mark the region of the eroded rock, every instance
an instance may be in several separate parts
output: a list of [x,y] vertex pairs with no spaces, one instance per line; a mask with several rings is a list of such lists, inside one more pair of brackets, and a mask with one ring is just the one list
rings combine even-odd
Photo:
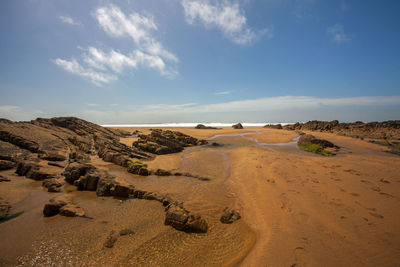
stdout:
[[231,209],[230,209],[227,207],[226,207],[223,212],[222,217],[221,215],[220,221],[225,224],[230,224],[237,220],[239,220],[241,217],[238,211]]
[[238,124],[232,125],[232,128],[237,129],[243,129],[243,127],[241,123],[236,123]]

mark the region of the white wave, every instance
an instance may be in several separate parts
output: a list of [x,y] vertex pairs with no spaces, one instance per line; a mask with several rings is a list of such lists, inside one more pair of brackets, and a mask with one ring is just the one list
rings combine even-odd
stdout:
[[[198,124],[202,124],[206,126],[215,127],[230,127],[237,123],[224,123],[215,122],[211,123],[148,123],[126,124],[108,124],[100,125],[104,127],[109,127],[113,128],[118,127],[148,127],[152,128],[157,127],[163,128],[184,127],[192,127],[190,128],[197,126]],[[266,125],[267,124],[272,124],[274,125],[279,124],[283,125],[292,124],[290,123],[240,123],[245,127],[262,127]]]

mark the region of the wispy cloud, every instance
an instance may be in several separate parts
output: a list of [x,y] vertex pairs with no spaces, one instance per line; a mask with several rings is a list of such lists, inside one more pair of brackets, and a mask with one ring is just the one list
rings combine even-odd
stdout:
[[231,91],[220,91],[213,94],[217,95],[226,95],[231,94]]
[[85,68],[81,65],[74,59],[70,60],[71,61],[58,58],[52,61],[54,62],[54,63],[68,72],[82,77],[89,80],[96,85],[100,86],[107,83],[117,80],[117,76],[116,76],[112,74],[104,73],[95,71],[89,68]]
[[340,44],[350,42],[352,38],[347,34],[344,31],[343,25],[339,24],[336,24],[332,26],[327,28],[326,31],[327,34],[334,43]]
[[[156,40],[153,33],[158,30],[157,26],[152,16],[145,16],[135,12],[127,15],[120,10],[120,8],[114,5],[110,5],[98,8],[93,13],[93,15],[103,30],[111,37],[130,37],[137,48],[126,54],[111,48],[107,51],[91,46],[84,50],[82,57],[82,64],[75,59],[68,60],[57,58],[52,62],[73,74],[78,75],[89,80],[96,85],[100,86],[118,80],[119,75],[126,69],[135,69],[142,67],[155,70],[167,78],[174,78],[178,73],[176,66],[179,60],[174,54],[165,49],[163,45]],[[64,21],[71,21],[64,17]]]
[[82,24],[78,21],[75,21],[72,17],[68,16],[59,16],[59,19],[64,23],[72,25],[80,25]]
[[100,106],[99,104],[93,103],[87,103],[86,105],[91,107],[95,107]]
[[258,34],[264,34],[269,38],[273,38],[273,28],[269,29],[267,28],[262,31],[257,33],[247,25],[247,19],[243,12],[240,8],[238,3],[231,3],[229,0],[219,1],[212,5],[208,0],[182,0],[182,5],[184,9],[186,20],[189,24],[192,24],[198,20],[206,26],[210,28],[214,27],[220,29],[225,37],[229,39],[233,42],[242,45],[247,45],[252,43],[256,38]]

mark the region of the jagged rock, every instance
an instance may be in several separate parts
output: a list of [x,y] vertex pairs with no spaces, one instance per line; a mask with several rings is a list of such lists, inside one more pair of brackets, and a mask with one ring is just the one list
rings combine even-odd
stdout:
[[85,211],[80,207],[72,204],[68,204],[63,206],[62,206],[59,211],[59,214],[63,216],[70,217],[84,217],[85,215]]
[[144,151],[155,154],[165,154],[181,152],[185,147],[191,146],[198,145],[199,141],[198,139],[192,137],[176,131],[170,131],[168,130],[164,131],[160,129],[151,129],[151,133],[147,135],[143,134],[139,135],[139,140],[133,142],[132,146]]
[[225,224],[230,224],[237,220],[239,220],[241,217],[238,211],[227,208],[225,208],[223,213],[220,219],[221,222]]
[[243,129],[243,127],[241,123],[239,123],[231,126],[235,129]]
[[306,134],[301,136],[298,142],[298,144],[316,144],[320,145],[324,148],[331,147],[336,147],[332,142],[325,140],[321,139],[317,139],[315,136],[308,134]]
[[52,178],[53,175],[42,171],[40,170],[40,166],[38,164],[30,162],[26,162],[22,161],[17,164],[17,166],[16,173],[21,176],[25,176],[28,178],[36,180],[42,180],[50,178]]
[[5,160],[0,160],[0,171],[5,170],[11,169],[15,167],[16,165],[16,163],[11,161]]
[[195,233],[206,233],[208,229],[208,226],[206,221],[199,216],[197,215],[190,215],[185,225],[184,229],[186,232]]
[[105,173],[100,172],[97,170],[91,169],[93,170],[89,170],[85,175],[80,177],[79,179],[74,181],[74,185],[78,187],[76,188],[79,190],[96,191],[97,189],[98,182],[100,178],[105,176]]
[[60,211],[61,208],[69,203],[70,203],[70,198],[64,195],[62,195],[51,199],[50,200],[47,204],[46,203],[43,210],[43,214],[45,217],[49,217],[57,215]]
[[121,184],[116,184],[110,191],[111,195],[118,198],[128,198],[131,192],[131,188],[129,186],[119,185]]
[[65,177],[65,179],[68,183],[73,184],[75,180],[79,179],[80,177],[85,175],[89,170],[93,170],[94,168],[94,166],[87,164],[83,164],[76,162],[72,162],[74,163],[69,164],[64,171],[63,174]]
[[187,220],[188,222],[189,216],[188,212],[181,208],[177,206],[173,205],[171,205],[166,212],[165,225],[170,225],[173,227],[178,230],[184,230]]
[[100,177],[97,184],[96,194],[99,196],[112,196],[111,191],[115,185],[115,180],[109,177]]
[[282,125],[280,124],[268,124],[264,126],[264,128],[277,129],[283,129]]
[[52,179],[46,179],[42,182],[42,186],[48,189],[48,192],[60,192],[62,184],[56,179],[54,178],[50,178]]
[[148,165],[140,164],[129,164],[127,171],[130,173],[139,175],[144,176],[148,176],[150,173],[146,166]]

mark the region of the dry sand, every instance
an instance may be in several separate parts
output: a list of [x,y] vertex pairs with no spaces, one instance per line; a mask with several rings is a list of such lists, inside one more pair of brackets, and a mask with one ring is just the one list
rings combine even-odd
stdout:
[[[211,178],[209,182],[183,177],[140,177],[127,173],[125,169],[103,161],[94,156],[91,163],[106,170],[141,189],[156,191],[170,195],[184,203],[185,208],[201,214],[209,223],[210,229],[207,234],[185,234],[163,224],[164,214],[162,206],[155,202],[137,199],[124,201],[108,198],[97,198],[93,192],[72,192],[73,200],[83,207],[93,219],[55,217],[51,218],[41,218],[41,206],[53,195],[41,190],[38,183],[6,173],[12,180],[9,185],[0,184],[0,196],[7,195],[7,190],[25,189],[13,199],[13,204],[26,209],[30,202],[30,210],[16,219],[0,224],[0,235],[4,241],[0,246],[0,265],[15,265],[16,258],[30,265],[67,265],[150,266],[374,266],[400,266],[400,157],[383,152],[383,147],[356,139],[329,134],[317,133],[312,135],[329,140],[342,147],[341,153],[334,157],[325,157],[295,150],[278,149],[271,151],[260,143],[281,143],[290,142],[298,135],[294,132],[253,127],[240,130],[229,128],[218,130],[200,130],[185,128],[174,129],[201,139],[207,139],[215,135],[234,134],[234,136],[222,136],[212,141],[225,145],[221,147],[204,146],[190,148],[181,153],[159,156],[155,160],[147,162],[150,168],[185,171]],[[105,249],[102,244],[111,231],[118,231],[124,228],[132,228],[135,232],[134,236],[120,237],[112,249]],[[221,224],[219,219],[224,207],[234,207],[240,211],[243,218],[229,225]],[[32,194],[26,196],[27,188],[33,191],[36,200],[32,202]],[[129,145],[134,139],[130,138],[122,141]],[[242,133],[253,133],[245,136],[236,135]],[[138,129],[145,132],[149,129]]]

